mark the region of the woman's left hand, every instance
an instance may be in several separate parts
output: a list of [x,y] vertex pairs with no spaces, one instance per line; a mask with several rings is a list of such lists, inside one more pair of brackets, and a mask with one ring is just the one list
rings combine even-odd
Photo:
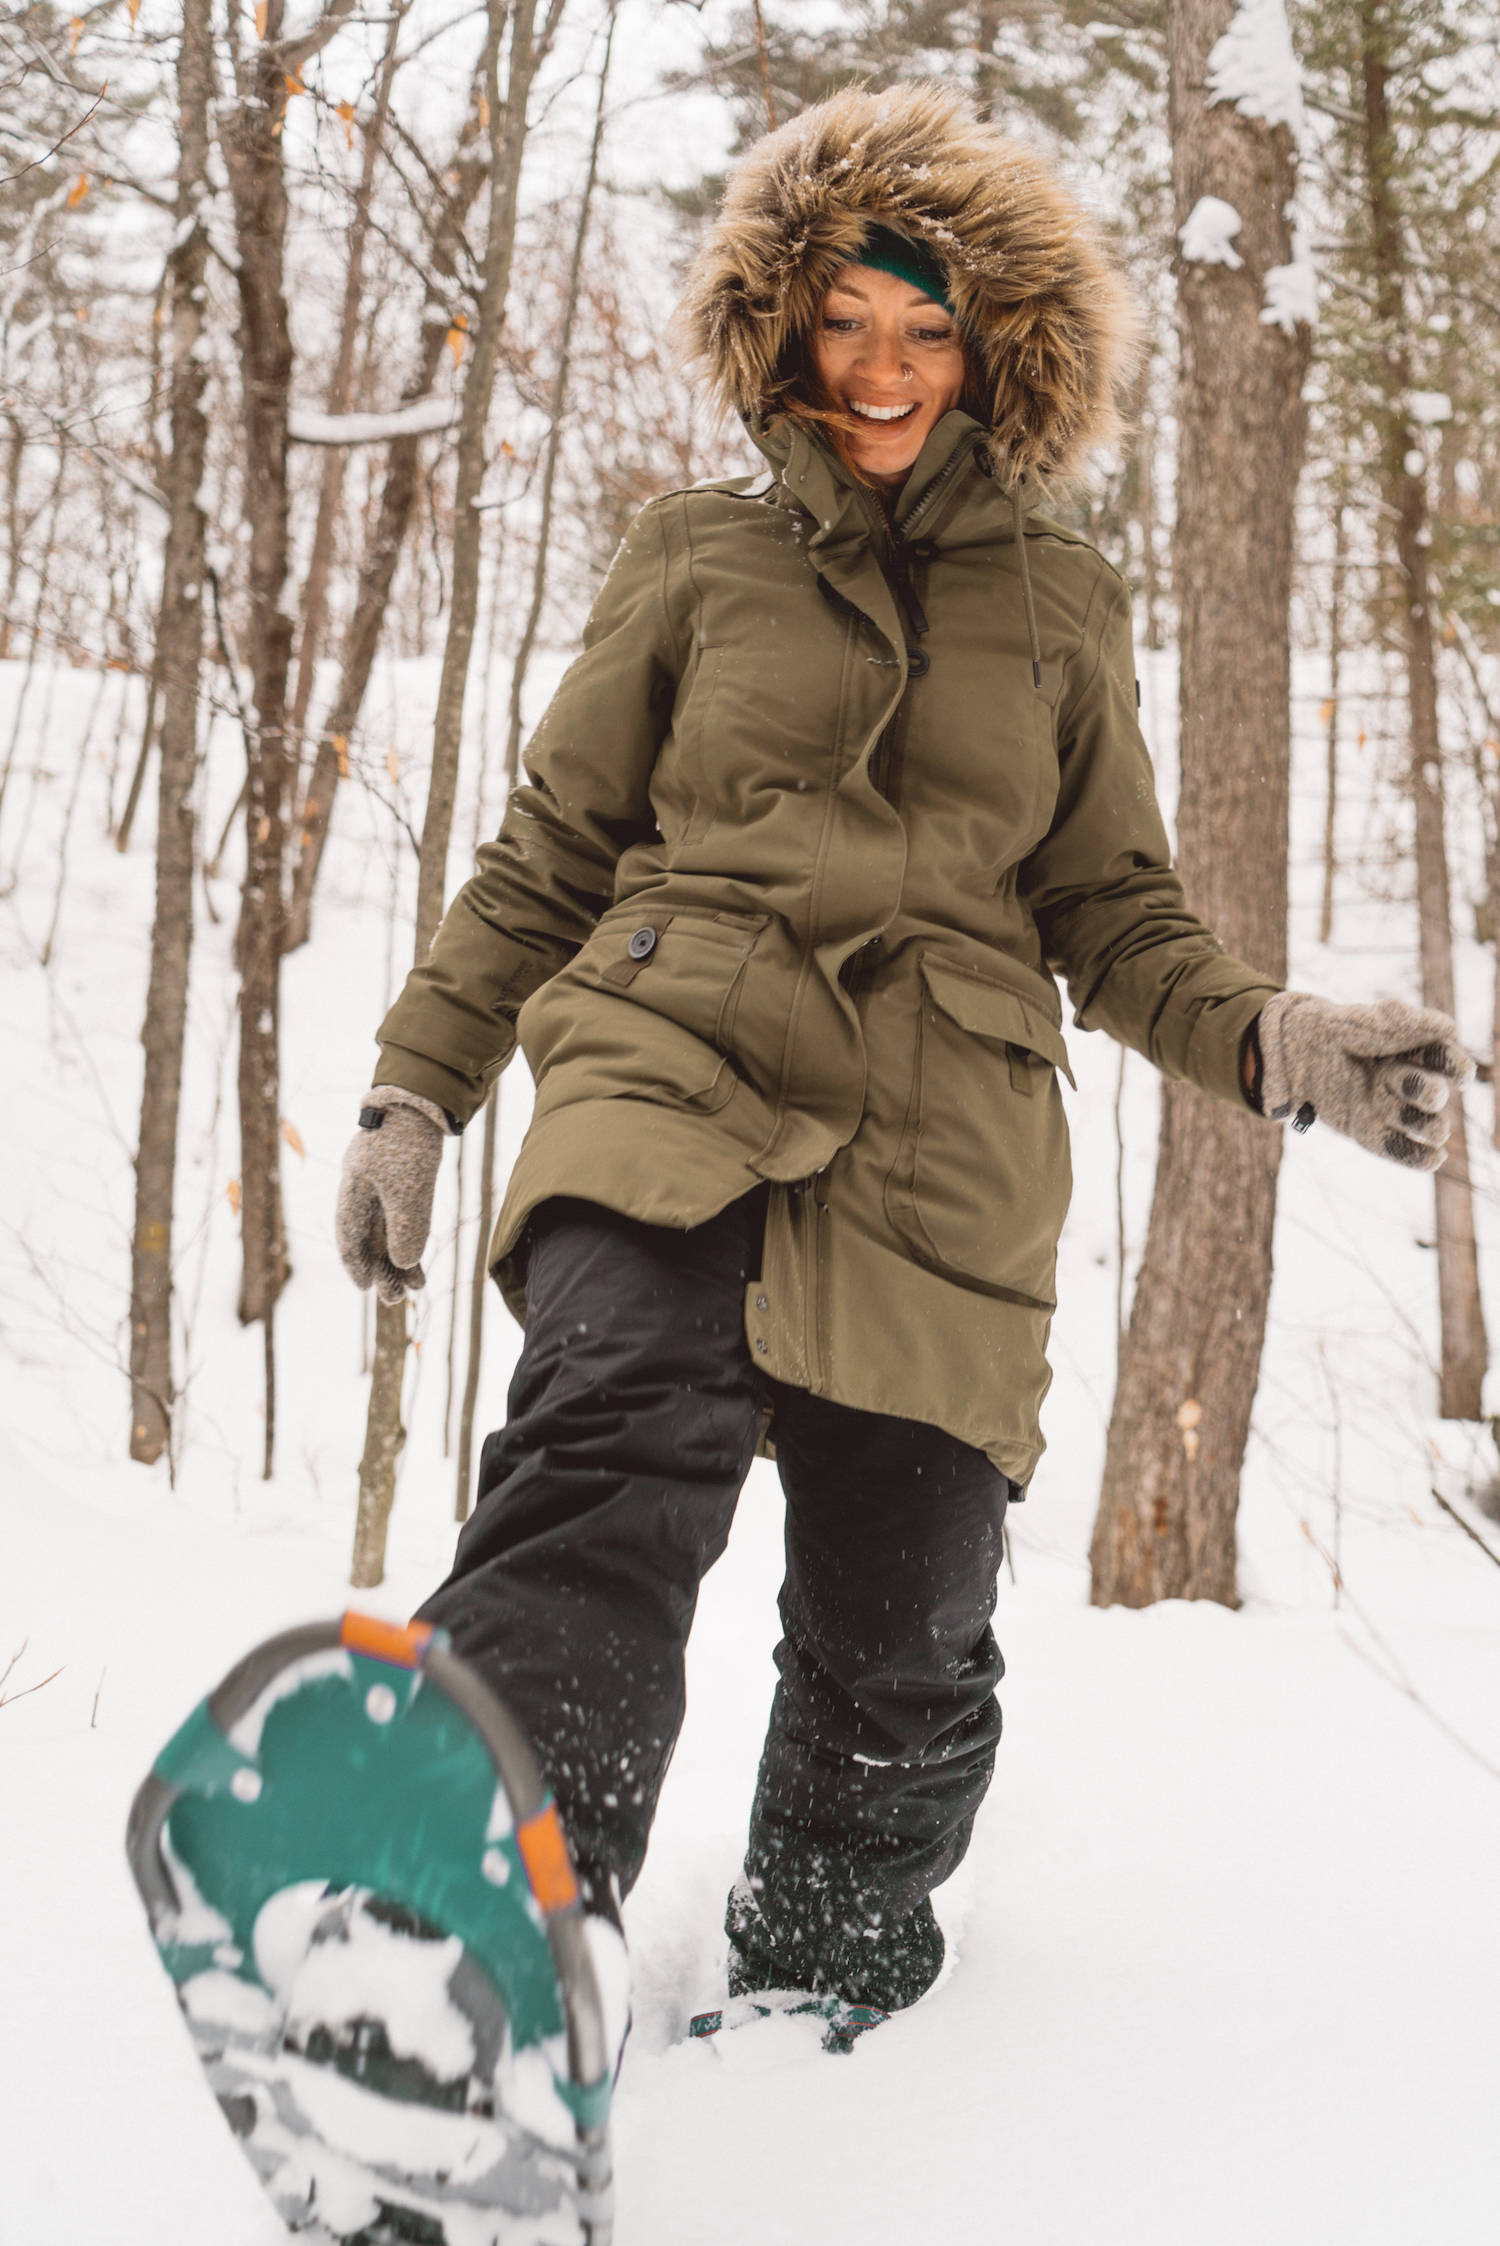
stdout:
[[1260,1108],[1267,1117],[1306,1126],[1316,1117],[1369,1150],[1411,1168],[1432,1172],[1442,1164],[1451,1127],[1449,1109],[1453,1089],[1474,1077],[1476,1063],[1460,1042],[1456,1025],[1448,1015],[1388,998],[1371,1004],[1339,1005],[1307,993],[1283,991],[1268,1002],[1256,1024],[1261,1056]]

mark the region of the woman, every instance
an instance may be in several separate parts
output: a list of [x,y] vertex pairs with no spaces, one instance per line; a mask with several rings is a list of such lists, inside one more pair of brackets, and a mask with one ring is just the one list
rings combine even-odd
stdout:
[[1045,512],[1047,488],[1109,434],[1132,325],[1120,283],[1061,185],[948,91],[842,92],[755,147],[739,166],[688,293],[688,325],[712,394],[741,414],[767,465],[761,476],[666,495],[633,522],[493,842],[390,1012],[339,1198],[339,1243],[353,1277],[392,1303],[417,1286],[440,1157],[520,1041],[538,1093],[492,1246],[495,1273],[526,1330],[505,1427],[490,1437],[452,1574],[421,1610],[519,1719],[554,1789],[588,1909],[612,1921],[637,1874],[683,1711],[683,1653],[701,1577],[721,1551],[756,1443],[769,1437],[788,1501],[779,1676],[741,1877],[728,1903],[730,1993],[791,1989],[889,2011],[922,1995],[944,1954],[929,1896],[962,1859],[998,1742],[1000,1658],[990,1628],[1004,1516],[1037,1466],[1057,1239],[1070,1191],[1058,974],[1084,1027],[1100,1027],[1217,1098],[1283,1118],[1309,1107],[1376,1150],[1423,1169],[1441,1161],[1450,1086],[1469,1066],[1448,1020],[1393,1003],[1351,1010],[1294,993],[1226,954],[1183,901],[1139,732],[1127,588],[1096,550]]
[[[1459,1049],[1446,1018],[1287,999],[1191,916],[1172,868],[1139,729],[1127,589],[1095,549],[1043,513],[1046,486],[1106,435],[1131,330],[1121,285],[1057,181],[944,90],[845,91],[764,141],[741,163],[688,295],[692,333],[716,396],[743,414],[770,472],[654,501],[630,528],[499,833],[381,1028],[381,1060],[346,1174],[339,1235],[353,1276],[395,1301],[419,1276],[442,1137],[475,1113],[519,1030],[538,1096],[493,1242],[496,1274],[527,1331],[505,1428],[484,1446],[477,1503],[448,1582],[423,1608],[519,1714],[550,1771],[592,1908],[612,1914],[635,1877],[682,1712],[682,1655],[700,1576],[721,1550],[765,1418],[789,1501],[780,1678],[730,1927],[730,1991],[801,1986],[888,2008],[918,1997],[943,1956],[928,1894],[961,1859],[1000,1734],[991,1616],[1003,1516],[1036,1467],[1057,1239],[1070,1193],[1057,971],[1077,1015],[1228,1102],[1353,1117],[1368,1143],[1425,1168],[1439,1158]],[[1381,1085],[1361,1057],[1431,1046],[1433,1067]]]

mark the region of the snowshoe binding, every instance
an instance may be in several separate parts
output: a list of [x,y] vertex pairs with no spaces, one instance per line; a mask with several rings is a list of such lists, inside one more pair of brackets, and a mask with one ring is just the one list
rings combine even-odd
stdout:
[[221,2110],[290,2231],[329,2246],[610,2246],[612,2227],[608,2113],[614,2066],[571,1861],[555,1808],[513,1718],[439,1631],[349,1615],[273,1637],[238,1663],[167,1744],[132,1805],[126,1846],[156,1944]]
[[694,2015],[688,2027],[691,2038],[703,2040],[771,2016],[813,2016],[825,2022],[821,2048],[830,2054],[848,2055],[859,2037],[884,2023],[891,2015],[879,2008],[850,2002],[831,1994],[768,1991],[732,1997],[724,2007]]

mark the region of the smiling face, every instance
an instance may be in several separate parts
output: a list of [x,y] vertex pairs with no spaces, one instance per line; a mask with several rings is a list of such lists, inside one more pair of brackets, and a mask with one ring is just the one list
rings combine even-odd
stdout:
[[813,367],[832,400],[859,425],[847,444],[856,469],[873,484],[896,486],[904,479],[936,422],[959,402],[967,370],[957,324],[943,307],[910,284],[880,269],[853,264],[841,268],[824,299],[812,348]]

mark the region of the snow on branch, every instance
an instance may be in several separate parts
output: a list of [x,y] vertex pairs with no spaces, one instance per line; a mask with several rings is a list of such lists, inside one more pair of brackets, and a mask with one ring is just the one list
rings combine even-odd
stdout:
[[399,438],[426,435],[455,425],[460,415],[460,401],[435,397],[423,399],[388,414],[354,412],[335,416],[294,406],[289,413],[288,432],[291,441],[314,446],[355,446],[389,442]]
[[1203,196],[1197,202],[1179,233],[1182,259],[1187,262],[1224,265],[1232,269],[1241,268],[1244,262],[1233,247],[1233,240],[1243,226],[1241,216],[1233,205],[1219,197]]
[[1228,100],[1246,117],[1287,126],[1300,144],[1305,124],[1301,74],[1292,44],[1284,0],[1242,0],[1228,27],[1211,50],[1207,64],[1208,106]]
[[1293,228],[1292,262],[1267,269],[1263,283],[1264,304],[1260,314],[1260,323],[1277,326],[1290,337],[1300,323],[1315,328],[1319,315],[1317,271],[1309,255],[1300,229]]

